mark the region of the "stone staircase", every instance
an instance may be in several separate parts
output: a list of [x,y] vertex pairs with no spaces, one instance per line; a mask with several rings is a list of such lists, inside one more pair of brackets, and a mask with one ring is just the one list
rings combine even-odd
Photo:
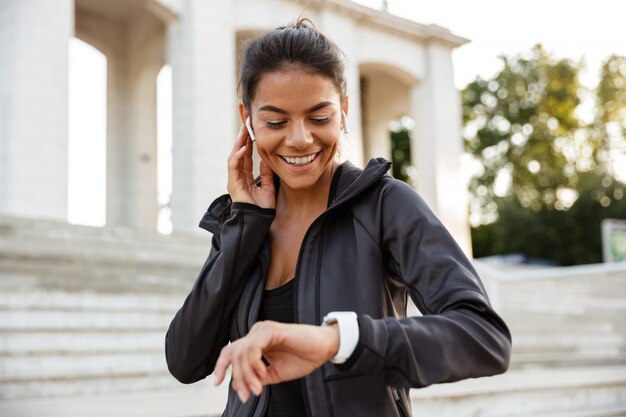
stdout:
[[504,374],[491,377],[465,380],[450,384],[438,384],[423,389],[410,391],[414,415],[445,417],[465,417],[469,416],[492,417],[577,417],[593,417],[626,416],[626,365],[612,367],[598,367],[539,369],[514,369]]
[[[192,286],[210,247],[210,234],[162,236],[158,234],[117,229],[74,226],[56,222],[0,217],[0,416],[79,416],[95,413],[99,416],[220,416],[225,402],[224,387],[212,388],[209,379],[190,385],[179,384],[167,371],[163,348],[166,328]],[[508,374],[413,390],[411,396],[415,415],[460,416],[609,416],[626,415],[626,351],[625,347],[626,265],[600,266],[524,271],[504,271],[476,262],[494,303],[512,329],[514,344],[512,367]]]
[[513,336],[512,368],[607,366],[626,364],[626,275],[626,264],[603,264],[572,267],[507,271],[498,270],[476,261],[477,268],[488,288],[492,301],[509,326]]
[[164,354],[164,336],[170,321],[193,284],[210,247],[210,236],[168,236],[117,229],[102,229],[45,221],[8,218],[0,218],[0,371],[0,398],[10,399],[70,395],[81,395],[177,388],[181,385],[172,378],[167,370]]

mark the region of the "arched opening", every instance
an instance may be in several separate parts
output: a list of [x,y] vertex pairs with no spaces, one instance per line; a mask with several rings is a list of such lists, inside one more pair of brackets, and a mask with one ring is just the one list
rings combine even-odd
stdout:
[[69,56],[68,71],[69,75],[68,102],[69,109],[68,134],[68,222],[81,225],[104,226],[106,222],[106,138],[107,102],[107,61],[106,56],[89,44],[73,37],[69,42]]
[[410,75],[397,68],[385,64],[373,63],[365,63],[360,65],[360,79],[363,143],[365,160],[381,156],[393,162],[393,175],[414,185],[415,170],[411,163],[410,140],[411,132],[415,125],[415,121],[406,115],[410,112],[410,95],[411,87],[414,81]]
[[416,186],[417,169],[413,166],[411,158],[411,135],[415,125],[415,120],[409,116],[403,116],[398,119],[392,121],[387,125],[390,132],[391,151],[392,171],[392,175],[396,178],[408,183],[414,187]]
[[166,65],[161,68],[157,77],[157,183],[158,217],[157,224],[158,232],[162,234],[171,234],[173,226],[171,213],[171,201],[173,177],[172,134],[172,70],[170,65]]

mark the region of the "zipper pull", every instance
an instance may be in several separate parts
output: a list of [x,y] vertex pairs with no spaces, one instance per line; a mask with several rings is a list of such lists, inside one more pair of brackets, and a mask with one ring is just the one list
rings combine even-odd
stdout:
[[407,416],[407,412],[405,412],[405,409],[399,394],[397,388],[393,387],[391,389],[393,398],[396,403],[400,417],[405,417]]
[[392,394],[392,395],[395,401],[399,401],[400,399],[400,397],[398,393],[396,388],[394,387],[391,388]]

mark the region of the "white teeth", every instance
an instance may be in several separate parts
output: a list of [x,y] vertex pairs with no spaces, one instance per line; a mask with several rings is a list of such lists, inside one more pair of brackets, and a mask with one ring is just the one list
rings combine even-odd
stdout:
[[310,163],[315,158],[317,154],[313,154],[305,157],[291,157],[283,156],[283,157],[289,164],[296,165],[304,165]]

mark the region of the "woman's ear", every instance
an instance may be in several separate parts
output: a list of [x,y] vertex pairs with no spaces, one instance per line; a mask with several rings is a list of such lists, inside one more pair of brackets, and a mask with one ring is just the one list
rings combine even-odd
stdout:
[[246,120],[250,115],[250,113],[246,108],[243,102],[244,101],[239,100],[238,106],[238,110],[240,115],[241,123],[244,124],[245,124]]
[[349,106],[349,103],[348,96],[346,96],[342,105],[342,128],[344,132],[344,133],[348,134],[349,132],[347,117],[348,110]]
[[242,101],[239,101],[239,111],[241,120],[243,124],[245,124],[247,130],[251,140],[254,142],[256,140],[253,128],[252,127],[250,117],[250,113],[245,107],[245,106]]

